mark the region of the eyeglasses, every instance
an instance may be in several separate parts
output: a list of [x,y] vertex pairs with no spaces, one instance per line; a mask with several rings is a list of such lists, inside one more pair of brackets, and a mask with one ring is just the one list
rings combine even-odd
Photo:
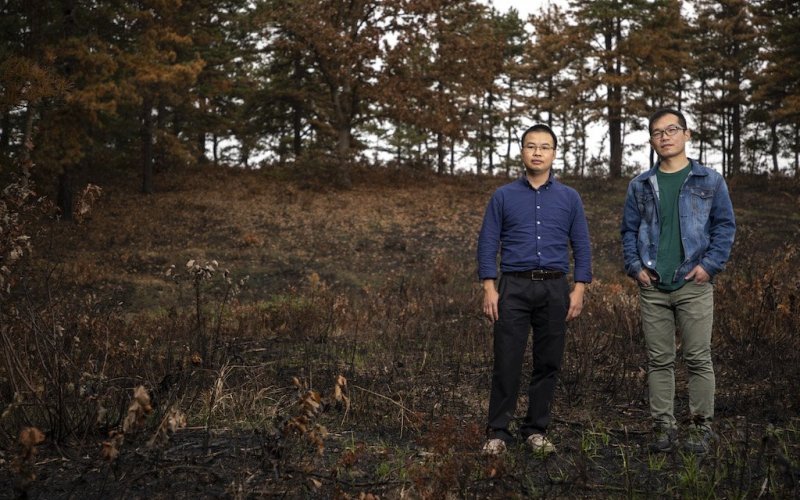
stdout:
[[677,132],[682,131],[687,129],[676,125],[671,125],[662,130],[657,130],[653,131],[650,135],[651,139],[658,140],[665,136],[669,137],[674,136]]
[[548,144],[537,145],[535,144],[528,144],[524,146],[524,149],[533,152],[540,151],[544,154],[548,153],[554,150],[555,148]]

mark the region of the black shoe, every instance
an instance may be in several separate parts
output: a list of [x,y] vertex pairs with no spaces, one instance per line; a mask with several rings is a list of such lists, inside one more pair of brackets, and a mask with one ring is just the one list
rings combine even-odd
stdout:
[[689,436],[683,446],[686,451],[698,455],[705,455],[710,451],[712,444],[719,438],[712,430],[710,426],[706,425],[697,425],[691,427]]
[[672,451],[677,443],[677,430],[673,428],[660,428],[656,430],[655,442],[650,443],[649,448],[651,452],[664,453]]

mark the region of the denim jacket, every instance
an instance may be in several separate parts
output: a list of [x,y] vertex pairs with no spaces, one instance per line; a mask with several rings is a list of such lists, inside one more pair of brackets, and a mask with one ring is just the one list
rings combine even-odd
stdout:
[[[694,160],[690,160],[691,170],[680,191],[679,198],[680,230],[685,258],[670,281],[686,274],[699,264],[712,278],[723,269],[729,257],[735,234],[735,220],[732,205],[724,178],[717,172],[700,164]],[[635,278],[644,267],[655,274],[660,232],[657,172],[658,165],[634,178],[628,187],[621,227],[625,272]]]

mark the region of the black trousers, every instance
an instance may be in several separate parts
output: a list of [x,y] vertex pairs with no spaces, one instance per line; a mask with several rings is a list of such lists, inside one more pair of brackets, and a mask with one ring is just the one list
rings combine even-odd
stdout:
[[569,305],[569,288],[566,278],[537,281],[515,276],[502,276],[499,286],[499,318],[494,325],[494,361],[488,419],[487,434],[489,438],[513,439],[508,427],[516,410],[524,354],[531,328],[533,332],[533,344],[532,348],[533,368],[528,387],[528,406],[526,416],[519,430],[523,440],[533,433],[545,433],[550,421],[550,409],[565,348],[566,318]]

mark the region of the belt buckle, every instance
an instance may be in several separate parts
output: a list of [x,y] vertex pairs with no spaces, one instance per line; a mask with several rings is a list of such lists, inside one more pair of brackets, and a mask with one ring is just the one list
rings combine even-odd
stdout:
[[545,276],[545,272],[538,270],[532,270],[531,273],[531,278],[529,278],[533,281],[543,281],[546,279]]

